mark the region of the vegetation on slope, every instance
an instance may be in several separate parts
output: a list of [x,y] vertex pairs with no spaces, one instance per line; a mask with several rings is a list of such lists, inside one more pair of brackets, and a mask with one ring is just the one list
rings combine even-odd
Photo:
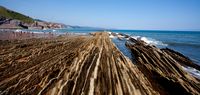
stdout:
[[26,23],[33,23],[34,21],[35,20],[29,17],[14,11],[7,9],[4,7],[0,6],[0,17],[3,17],[11,19],[16,19]]

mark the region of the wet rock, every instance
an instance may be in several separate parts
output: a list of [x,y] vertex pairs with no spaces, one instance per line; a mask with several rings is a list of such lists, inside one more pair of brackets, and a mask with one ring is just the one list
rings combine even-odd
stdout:
[[161,94],[183,95],[193,94],[195,95],[200,94],[200,81],[185,71],[183,69],[181,65],[184,65],[196,67],[195,66],[193,62],[179,53],[176,52],[169,49],[161,49],[157,48],[154,46],[146,45],[145,42],[142,42],[138,40],[134,40],[132,41],[136,44],[126,44],[130,49],[132,52],[134,54],[136,63],[139,68],[148,79],[151,83],[153,86],[154,90],[158,91]]
[[165,49],[160,49],[165,52],[171,56],[182,65],[185,66],[193,67],[194,68],[198,70],[200,70],[200,66],[192,62],[192,60],[191,60],[187,57],[180,53],[168,48],[163,48]]

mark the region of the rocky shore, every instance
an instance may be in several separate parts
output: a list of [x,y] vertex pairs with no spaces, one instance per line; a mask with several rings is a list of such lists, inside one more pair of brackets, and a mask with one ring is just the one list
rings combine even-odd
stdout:
[[0,41],[0,95],[32,94],[33,95],[37,94],[42,95],[89,95],[105,95],[109,94],[116,95],[170,95],[168,94],[177,95],[196,95],[200,94],[200,80],[194,77],[183,69],[182,66],[188,66],[193,67],[199,70],[199,66],[193,63],[190,59],[179,53],[169,49],[159,49],[140,40],[130,38],[121,34],[112,35],[120,38],[124,37],[128,39],[126,46],[130,49],[134,56],[134,61],[132,61],[121,52],[110,39],[111,33],[103,32],[96,32],[86,36],[64,36],[54,37],[50,39],[44,38],[16,40],[8,40]]
[[190,60],[186,57],[182,55],[179,53],[167,48],[165,49],[161,49],[157,48],[154,46],[146,45],[146,43],[142,41],[139,41],[132,39],[129,40],[133,43],[126,43],[127,47],[131,49],[131,50],[134,55],[137,67],[139,68],[152,84],[154,89],[160,92],[160,94],[180,95],[184,95],[195,94],[193,95],[199,94],[200,88],[200,81],[185,71],[183,70],[182,66],[191,66],[199,70],[199,66],[195,64]]

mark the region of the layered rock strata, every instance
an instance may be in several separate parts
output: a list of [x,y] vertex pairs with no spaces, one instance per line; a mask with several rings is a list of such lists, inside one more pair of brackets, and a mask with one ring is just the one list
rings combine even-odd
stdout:
[[52,95],[62,95],[60,94],[69,95],[81,95],[85,94],[102,95],[108,94],[119,95],[125,95],[156,94],[160,94],[154,90],[150,82],[140,70],[127,58],[116,48],[109,38],[107,33],[103,32],[104,33],[94,33],[93,36],[87,36],[60,37],[53,39],[31,39],[27,40],[7,41],[2,41],[0,45],[0,56],[1,60],[0,69],[0,94],[14,95],[19,94],[27,94]]
[[134,55],[135,59],[135,63],[139,69],[146,76],[153,86],[154,90],[158,91],[161,94],[182,95],[186,95],[191,94],[196,95],[200,94],[200,84],[199,79],[194,78],[194,77],[185,71],[183,70],[182,66],[191,66],[198,69],[200,67],[199,66],[195,64],[188,58],[181,54],[172,50],[167,48],[165,49],[161,49],[154,47],[156,46],[148,45],[144,42],[140,40],[136,40],[132,38],[126,44],[129,49],[131,50]]
[[8,41],[10,40],[0,41],[0,94],[3,95],[29,94],[33,95],[37,94],[42,95],[104,95],[112,94],[113,95],[146,95],[185,94],[199,94],[199,80],[189,74],[182,69],[179,59],[184,58],[183,56],[177,59],[173,58],[174,52],[167,50],[161,50],[153,46],[146,45],[144,42],[132,39],[131,42],[126,44],[131,50],[135,57],[135,64],[131,61],[118,50],[109,37],[109,34],[105,32],[98,32],[90,34],[93,36],[64,36],[48,39],[41,38],[35,39],[18,40]]

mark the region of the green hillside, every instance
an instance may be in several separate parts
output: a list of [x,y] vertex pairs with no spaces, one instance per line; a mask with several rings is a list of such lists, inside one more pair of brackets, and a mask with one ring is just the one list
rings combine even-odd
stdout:
[[0,6],[0,17],[3,17],[12,19],[16,19],[26,23],[32,23],[35,21],[33,19],[29,17],[24,15],[17,12],[15,12],[5,8],[5,7]]

